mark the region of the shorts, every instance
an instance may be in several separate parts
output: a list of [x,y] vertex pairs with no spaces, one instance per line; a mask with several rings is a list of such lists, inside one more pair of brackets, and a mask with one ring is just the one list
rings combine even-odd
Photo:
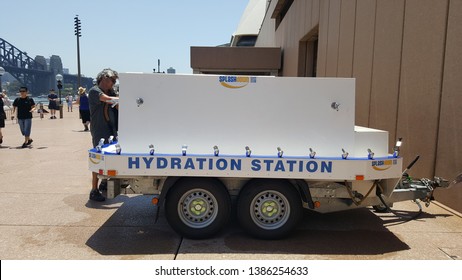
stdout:
[[82,123],[85,123],[90,121],[90,111],[88,110],[79,110],[82,120]]
[[59,108],[57,104],[58,103],[54,101],[50,101],[52,102],[49,102],[48,108],[51,110],[58,110]]

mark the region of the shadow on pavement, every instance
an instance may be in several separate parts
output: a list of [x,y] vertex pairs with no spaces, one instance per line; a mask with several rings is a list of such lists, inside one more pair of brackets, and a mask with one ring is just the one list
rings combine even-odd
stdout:
[[[142,255],[175,254],[180,250],[182,254],[232,253],[255,254],[282,254],[321,255],[345,255],[372,256],[401,251],[411,249],[408,245],[400,240],[395,234],[386,228],[386,221],[366,208],[352,210],[326,214],[322,214],[306,211],[303,220],[295,231],[287,239],[277,240],[258,240],[244,233],[239,226],[234,216],[228,226],[216,237],[203,240],[184,240],[171,229],[161,211],[159,219],[155,220],[157,208],[151,205],[150,196],[137,196],[133,197],[119,196],[119,202],[124,202],[118,209],[98,230],[85,244],[102,255]],[[417,220],[435,218],[424,212]],[[103,204],[98,207],[104,208],[108,206]]]
[[[135,255],[170,254],[175,253],[182,238],[175,234],[168,224],[161,222],[156,222],[157,208],[151,204],[151,196],[127,196],[121,195],[114,199],[100,203],[87,202],[87,207],[104,209],[119,208],[90,238],[85,244],[102,255]],[[110,206],[115,203],[119,203],[122,202],[121,206]]]
[[322,214],[306,211],[302,222],[298,228],[292,235],[285,239],[268,241],[255,239],[242,232],[237,232],[225,237],[225,242],[228,247],[233,250],[251,253],[280,254],[325,255],[377,255],[411,249],[408,245],[403,242],[391,232],[384,227],[383,221],[368,209],[364,208],[334,213]]

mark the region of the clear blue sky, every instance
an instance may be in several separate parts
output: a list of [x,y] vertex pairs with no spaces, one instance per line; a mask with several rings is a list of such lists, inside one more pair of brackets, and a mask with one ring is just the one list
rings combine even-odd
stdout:
[[11,0],[2,2],[0,6],[0,37],[12,44],[33,58],[37,55],[42,55],[48,58],[52,55],[60,55],[64,68],[68,68],[71,74],[77,74],[77,61],[76,38],[74,34],[74,16],[79,15],[82,28],[82,36],[80,40],[81,70],[83,75],[93,77],[104,68],[109,67],[121,72],[152,72],[152,68],[157,68],[157,60],[161,59],[161,70],[165,72],[168,67],[174,67],[178,73],[192,73],[190,66],[190,46],[214,46],[229,42],[232,34],[236,28],[249,0],[111,0],[77,0],[73,1],[63,0]]

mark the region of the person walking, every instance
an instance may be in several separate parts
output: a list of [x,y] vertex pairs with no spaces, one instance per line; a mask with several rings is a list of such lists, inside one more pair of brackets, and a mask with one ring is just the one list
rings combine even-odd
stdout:
[[66,100],[68,107],[68,112],[72,112],[73,110],[73,97],[70,93],[66,96]]
[[[117,137],[117,131],[115,127],[115,116],[112,110],[112,105],[118,101],[118,97],[114,94],[113,88],[118,78],[118,72],[108,68],[103,70],[96,76],[97,84],[89,90],[88,96],[90,112],[90,127],[93,147],[96,147],[101,139],[104,139],[105,143],[108,143],[108,139],[110,136]],[[107,188],[107,182],[103,180],[100,185],[100,190],[98,190],[98,173],[92,172],[92,187],[89,198],[91,200],[100,202],[105,200],[105,198],[100,191]]]
[[30,137],[31,132],[32,120],[32,113],[35,109],[35,103],[33,99],[28,96],[28,87],[20,87],[20,97],[16,98],[13,103],[13,116],[10,118],[14,119],[14,115],[17,108],[17,117],[20,128],[21,133],[25,138],[25,140],[21,147],[24,148],[31,145],[33,141]]
[[80,87],[79,87],[78,91],[78,95],[77,99],[75,103],[79,105],[79,111],[82,122],[84,126],[84,131],[89,131],[90,117],[90,109],[89,105],[88,96],[86,92],[86,88]]
[[51,89],[49,95],[48,94],[49,105],[48,105],[51,115],[50,119],[56,119],[55,113],[56,115],[56,110],[59,110],[57,102],[58,96],[55,94],[54,89]]

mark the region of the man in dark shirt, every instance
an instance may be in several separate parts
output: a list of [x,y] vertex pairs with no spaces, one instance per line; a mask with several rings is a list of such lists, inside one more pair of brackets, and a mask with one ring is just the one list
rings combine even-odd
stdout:
[[[96,147],[101,139],[104,139],[105,143],[108,143],[108,139],[110,136],[117,137],[117,131],[115,125],[116,121],[112,106],[113,102],[118,100],[118,97],[114,93],[113,88],[118,78],[118,73],[111,69],[104,69],[96,76],[97,84],[89,90],[88,95],[91,119],[90,122],[90,127],[93,147]],[[98,189],[98,182],[97,173],[92,172],[92,189],[90,193],[89,199],[96,201],[104,201],[105,199]],[[100,189],[105,186],[105,181],[101,182]]]
[[27,87],[20,87],[20,97],[16,98],[13,103],[13,113],[12,120],[17,108],[17,117],[21,132],[25,139],[24,143],[22,144],[22,148],[25,148],[30,145],[34,141],[30,137],[31,132],[32,120],[32,113],[35,109],[35,103],[33,99],[28,96],[28,91]]

